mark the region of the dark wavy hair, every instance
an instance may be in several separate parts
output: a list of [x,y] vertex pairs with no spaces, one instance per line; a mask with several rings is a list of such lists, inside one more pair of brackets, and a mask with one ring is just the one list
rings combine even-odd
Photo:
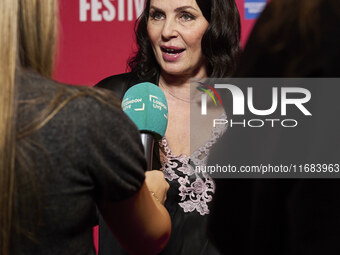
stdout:
[[[204,0],[206,1],[210,1],[211,12],[209,25],[202,39],[201,46],[203,55],[207,58],[207,66],[208,76],[213,78],[230,76],[234,72],[239,54],[240,30],[240,16],[236,5],[235,0]],[[147,31],[147,25],[151,0],[147,0],[144,11],[135,23],[135,33],[138,50],[134,56],[129,59],[128,64],[131,71],[135,73],[141,78],[149,78],[153,76],[157,73],[159,66],[154,55]]]

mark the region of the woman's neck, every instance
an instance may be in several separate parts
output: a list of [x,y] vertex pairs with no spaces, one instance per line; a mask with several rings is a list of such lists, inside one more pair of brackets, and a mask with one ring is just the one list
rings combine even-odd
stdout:
[[202,68],[198,68],[198,70],[193,73],[187,74],[175,75],[167,73],[166,72],[161,70],[160,77],[160,81],[163,85],[171,87],[175,86],[178,87],[183,87],[187,88],[190,87],[190,81],[193,79],[199,79],[206,78],[207,76],[206,68],[200,67]]
[[[200,93],[196,88],[196,86],[191,84],[189,79],[179,79],[177,76],[176,79],[167,80],[160,76],[159,82],[159,86],[167,96],[168,101],[170,98],[175,99],[175,101],[179,100],[186,103],[192,103],[197,101],[197,94],[201,94]],[[168,97],[169,95],[170,97],[169,99]]]
[[169,94],[177,98],[180,97],[184,101],[188,101],[188,102],[192,101],[194,94],[196,94],[196,89],[192,88],[195,86],[191,86],[191,81],[193,80],[197,80],[208,77],[207,76],[206,69],[201,67],[198,71],[193,74],[192,73],[187,75],[186,74],[180,75],[175,75],[169,74],[163,71],[161,71],[159,81],[159,86]]

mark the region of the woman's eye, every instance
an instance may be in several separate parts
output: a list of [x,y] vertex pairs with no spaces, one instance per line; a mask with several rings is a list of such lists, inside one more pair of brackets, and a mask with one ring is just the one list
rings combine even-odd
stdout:
[[190,21],[195,19],[195,15],[194,17],[192,14],[185,12],[186,13],[182,13],[180,17],[182,20],[186,21]]
[[154,12],[150,13],[150,15],[151,19],[156,20],[160,20],[164,19],[165,15],[163,13],[159,12]]

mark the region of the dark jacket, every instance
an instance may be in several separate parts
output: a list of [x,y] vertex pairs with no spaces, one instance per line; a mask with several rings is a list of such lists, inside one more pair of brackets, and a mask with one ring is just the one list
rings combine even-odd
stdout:
[[115,92],[117,96],[121,101],[126,91],[133,86],[139,83],[146,82],[150,82],[156,85],[158,85],[159,78],[159,74],[158,73],[154,76],[153,76],[148,79],[140,79],[135,73],[129,72],[130,73],[125,73],[111,76],[106,78],[102,80],[97,84],[94,86],[107,89]]
[[[123,97],[127,90],[133,86],[143,82],[150,82],[158,86],[159,77],[159,73],[156,74],[156,75],[146,79],[140,79],[135,73],[129,72],[130,73],[125,73],[111,76],[106,78],[102,80],[97,84],[95,86],[113,91],[120,100],[122,101]],[[153,158],[153,162],[152,167],[156,170],[160,169],[161,166],[159,153],[159,149],[158,142],[154,144]]]

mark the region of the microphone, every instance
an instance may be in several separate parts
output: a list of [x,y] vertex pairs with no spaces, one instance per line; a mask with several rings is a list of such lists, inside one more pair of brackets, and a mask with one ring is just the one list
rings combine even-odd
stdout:
[[129,89],[128,89],[123,98],[122,103],[122,109],[135,124],[141,133],[141,140],[144,148],[144,152],[147,162],[147,171],[152,170],[152,160],[154,140],[160,140],[164,135],[167,127],[168,119],[168,108],[165,96],[162,90],[157,86],[149,82],[144,82],[133,86]]

